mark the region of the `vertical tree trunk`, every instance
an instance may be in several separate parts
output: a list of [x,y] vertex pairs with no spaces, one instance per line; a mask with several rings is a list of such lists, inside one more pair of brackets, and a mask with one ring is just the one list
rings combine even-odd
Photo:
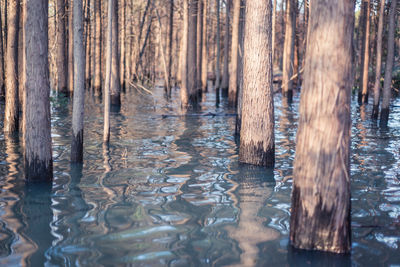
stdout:
[[242,118],[242,124],[240,135],[239,162],[262,166],[273,167],[275,159],[274,130],[274,115],[272,73],[272,4],[271,0],[264,1],[252,0],[246,1],[246,14],[244,48],[243,89]]
[[118,47],[119,47],[118,40],[118,35],[119,31],[118,26],[118,1],[113,1],[112,12],[113,12],[112,19],[112,35],[113,33],[112,40],[112,66],[111,70],[110,91],[110,96],[111,104],[116,106],[120,106],[121,102],[120,95],[121,90],[119,62]]
[[364,3],[366,11],[364,19],[364,26],[363,37],[364,37],[362,41],[363,42],[362,47],[363,47],[362,52],[363,52],[362,57],[362,62],[361,69],[362,67],[361,81],[361,85],[358,96],[358,101],[360,104],[363,103],[367,103],[368,101],[368,80],[369,58],[369,50],[370,28],[370,11],[371,9],[370,4],[370,0],[365,0],[365,3]]
[[296,25],[296,0],[287,0],[286,13],[285,37],[283,57],[283,68],[282,87],[282,91],[283,95],[287,97],[290,103],[293,93],[292,91],[293,83],[292,78],[294,70],[294,52]]
[[[132,1],[128,1],[130,2],[127,7],[126,21],[127,25],[127,42],[125,50],[125,64],[126,64],[125,68],[126,68],[124,80],[125,84],[130,82],[131,68],[131,63],[130,56],[132,51],[132,45],[133,27],[133,23],[132,18],[133,14],[132,9],[133,9],[132,4],[133,6]],[[126,85],[124,86],[128,86],[130,85]]]
[[57,90],[59,93],[66,94],[68,93],[67,82],[67,67],[66,44],[66,39],[65,16],[65,0],[57,0],[57,43],[56,47],[57,79]]
[[391,93],[392,76],[394,56],[394,42],[395,26],[395,22],[396,8],[397,0],[392,0],[390,8],[389,19],[389,25],[387,49],[387,54],[385,70],[385,74],[383,92],[382,105],[381,109],[380,122],[380,127],[386,127],[388,122],[389,116],[389,108]]
[[202,87],[202,78],[203,50],[203,41],[204,43],[203,36],[203,24],[204,0],[199,0],[198,4],[198,8],[197,29],[197,79],[196,77],[197,82],[196,91],[198,91],[198,93],[201,93]]
[[120,61],[119,59],[120,65],[120,78],[119,78],[122,88],[125,88],[125,79],[124,81],[125,73],[125,53],[126,45],[125,47],[126,41],[126,14],[127,10],[126,1],[128,0],[120,0],[121,3],[119,7],[119,8],[121,16],[120,22],[121,20],[120,27],[121,27],[119,32],[120,34]]
[[113,27],[112,23],[115,18],[113,18],[114,12],[113,8],[115,7],[114,0],[109,0],[108,3],[107,24],[106,51],[106,76],[104,90],[104,124],[103,139],[103,143],[108,144],[110,139],[110,106],[111,102],[110,99],[110,95],[112,80],[112,63],[113,35],[112,30],[113,32]]
[[218,91],[220,87],[220,44],[220,0],[216,0],[216,12],[217,22],[216,43],[216,47],[217,51],[216,56],[216,61],[215,74],[216,78],[215,87]]
[[276,26],[276,14],[277,4],[277,0],[274,0],[273,5],[272,22],[272,63],[274,67],[275,53],[275,44]]
[[20,123],[20,129],[24,134],[25,130],[25,108],[26,110],[25,99],[26,94],[25,92],[26,70],[26,40],[25,32],[26,14],[25,16],[26,8],[25,1],[21,1],[20,5],[19,38],[18,66],[19,92],[19,99],[20,107],[22,107],[22,115]]
[[92,34],[91,20],[90,11],[93,1],[87,0],[86,1],[86,7],[85,14],[86,12],[85,19],[86,23],[84,23],[85,27],[86,28],[84,37],[85,39],[84,45],[85,51],[85,87],[90,89],[91,85],[91,71],[90,73],[91,67],[91,54],[92,48],[91,50],[92,45],[93,45],[91,36]]
[[189,101],[189,94],[187,80],[187,66],[188,56],[187,58],[188,52],[188,34],[189,18],[188,1],[190,0],[183,0],[183,29],[182,34],[181,51],[181,55],[180,59],[181,59],[180,65],[181,77],[181,86],[180,90],[181,106],[184,111],[187,107],[188,109]]
[[187,80],[189,95],[189,100],[191,104],[195,104],[197,100],[197,41],[197,22],[198,0],[189,0],[189,13],[188,36],[188,51],[187,55],[188,59],[187,60]]
[[25,120],[24,148],[25,174],[26,179],[30,181],[51,181],[53,176],[51,129],[50,118],[50,104],[49,97],[50,91],[48,57],[48,0],[31,0],[25,2],[25,9],[24,16],[26,16],[24,33],[26,42],[26,58],[25,105],[26,105],[24,114]]
[[5,68],[4,61],[4,43],[3,32],[2,17],[1,6],[0,8],[0,97],[4,97],[5,95],[5,77],[4,72]]
[[167,73],[168,80],[167,85],[167,94],[171,96],[171,83],[172,79],[171,79],[173,56],[173,52],[172,48],[173,44],[173,30],[174,10],[174,0],[169,0],[169,18],[168,37],[168,48],[167,55],[168,53]]
[[94,86],[95,94],[100,96],[102,89],[101,90],[102,84],[102,75],[101,71],[102,53],[101,54],[102,49],[101,48],[102,42],[101,35],[102,37],[101,31],[102,33],[101,26],[101,3],[100,1],[96,1],[94,2],[95,14],[95,51],[94,55],[95,61],[94,70]]
[[241,0],[240,8],[239,31],[239,45],[238,49],[239,49],[238,55],[239,53],[238,60],[238,81],[237,104],[237,114],[235,126],[235,135],[240,137],[241,126],[242,116],[243,91],[243,67],[244,45],[244,36],[245,18],[246,0]]
[[310,6],[309,32],[303,86],[300,107],[300,115],[294,167],[294,181],[292,195],[292,210],[290,226],[290,241],[294,247],[303,249],[328,251],[338,253],[344,253],[350,250],[350,146],[350,100],[352,85],[352,42],[354,9],[352,0],[334,0],[330,1],[314,0]]
[[381,84],[380,79],[381,81],[382,63],[382,40],[383,30],[384,16],[385,4],[385,0],[381,0],[380,3],[379,18],[378,27],[376,49],[376,69],[375,73],[374,94],[374,101],[372,115],[372,119],[378,120],[379,109],[380,93],[381,88]]
[[238,80],[238,74],[239,40],[239,30],[240,18],[241,0],[234,0],[233,9],[232,37],[231,50],[231,71],[229,85],[228,100],[230,107],[236,107],[237,102]]
[[229,20],[230,12],[230,0],[226,0],[226,21],[225,25],[224,46],[224,68],[222,80],[221,85],[221,89],[225,90],[229,88],[229,35],[230,35],[229,31],[230,19]]
[[73,19],[74,53],[74,86],[75,86],[73,98],[72,130],[71,159],[71,163],[83,163],[83,146],[84,116],[85,73],[85,52],[83,40],[83,20],[82,13],[83,15],[82,0],[75,0],[73,4]]
[[74,85],[73,83],[74,79],[74,75],[73,71],[74,67],[73,60],[74,59],[73,52],[73,14],[72,9],[74,0],[68,0],[69,5],[68,6],[68,89],[69,93],[73,93],[74,89]]
[[8,12],[8,22],[7,43],[5,59],[7,63],[5,66],[5,76],[6,96],[5,117],[4,128],[4,132],[12,134],[19,130],[19,109],[18,78],[18,47],[19,25],[19,12],[20,10],[18,1],[9,1],[7,6]]
[[207,84],[208,64],[208,33],[207,29],[208,29],[207,25],[208,7],[208,0],[203,0],[203,21],[198,23],[203,23],[203,33],[202,40],[203,38],[202,45],[202,60],[201,81],[201,86],[202,90],[207,91]]

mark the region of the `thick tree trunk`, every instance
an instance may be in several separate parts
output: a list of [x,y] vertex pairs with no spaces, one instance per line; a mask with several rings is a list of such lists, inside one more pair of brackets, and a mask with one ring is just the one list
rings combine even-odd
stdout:
[[224,68],[222,80],[221,85],[221,89],[226,90],[229,88],[229,39],[230,33],[229,29],[230,21],[229,17],[230,15],[230,0],[226,0],[226,8],[225,6],[226,12],[225,32],[224,39]]
[[384,16],[385,4],[385,0],[381,0],[380,3],[379,18],[378,27],[376,49],[376,69],[375,73],[374,94],[374,101],[372,115],[372,119],[378,120],[379,109],[380,93],[381,87],[381,83],[382,59],[382,40],[383,30]]
[[389,116],[389,107],[391,95],[392,73],[393,69],[394,57],[394,42],[395,26],[395,22],[396,8],[397,0],[392,0],[390,8],[389,19],[389,25],[387,49],[387,54],[385,70],[385,74],[383,92],[382,105],[381,109],[380,122],[380,127],[386,127],[388,122]]
[[31,0],[25,2],[25,32],[26,47],[25,51],[26,55],[25,108],[24,116],[25,120],[24,148],[25,174],[26,179],[30,181],[51,181],[53,176],[51,129],[50,120],[50,104],[49,97],[50,91],[49,76],[48,53],[48,0]]
[[217,21],[216,44],[216,50],[217,48],[216,57],[216,61],[215,74],[216,78],[215,87],[218,91],[220,87],[220,49],[221,51],[220,44],[220,0],[216,0],[216,13]]
[[57,0],[57,43],[56,47],[57,79],[57,89],[58,93],[68,94],[67,81],[67,67],[66,44],[66,39],[65,16],[65,0]]
[[294,247],[303,249],[328,251],[336,253],[344,253],[350,250],[350,146],[350,100],[352,85],[352,42],[354,9],[352,0],[334,0],[330,1],[314,0],[310,6],[309,32],[303,86],[300,107],[300,115],[296,146],[296,154],[294,166],[294,179],[292,195],[292,208],[290,232],[290,241]]
[[292,77],[294,72],[294,49],[295,43],[296,21],[296,0],[287,0],[286,13],[285,37],[283,57],[283,62],[282,91],[283,95],[287,97],[290,103],[293,93],[292,91],[293,83]]
[[114,12],[113,8],[115,7],[114,0],[109,0],[108,3],[107,31],[106,44],[106,76],[104,90],[104,124],[103,139],[103,143],[108,144],[110,139],[110,106],[111,102],[110,99],[110,95],[112,80],[112,63],[113,35],[112,30],[113,32],[113,27],[112,23],[115,18],[113,18]]
[[74,85],[73,83],[74,79],[74,75],[73,71],[74,67],[73,58],[74,60],[73,49],[73,14],[72,9],[74,0],[68,0],[68,51],[68,91],[71,95],[72,94],[74,90]]
[[203,41],[204,43],[203,36],[203,22],[204,0],[199,0],[198,4],[198,8],[197,29],[197,79],[196,94],[201,93],[202,89],[202,78],[203,50]]
[[73,24],[74,46],[74,87],[75,85],[73,100],[72,129],[71,159],[71,162],[76,163],[83,163],[83,149],[84,111],[85,77],[85,52],[83,40],[83,32],[82,1],[78,0],[75,0],[73,4]]
[[252,0],[246,1],[246,16],[245,29],[244,52],[243,83],[242,124],[240,135],[239,162],[262,166],[273,167],[275,160],[274,129],[274,114],[273,95],[272,72],[272,4],[271,0],[264,1]]
[[112,11],[113,12],[112,19],[112,62],[111,74],[110,87],[110,96],[111,104],[117,106],[121,106],[121,97],[120,99],[121,88],[119,63],[118,46],[119,48],[118,39],[119,32],[118,25],[118,1],[113,0],[113,4]]
[[18,86],[19,88],[18,79],[18,48],[19,26],[19,12],[20,10],[18,1],[9,1],[7,6],[8,12],[8,20],[7,45],[6,49],[5,60],[7,63],[5,66],[5,76],[6,96],[5,117],[4,128],[4,132],[12,134],[19,130],[19,99]]
[[229,83],[228,102],[230,107],[236,107],[237,102],[238,80],[238,74],[239,40],[239,28],[240,18],[241,0],[234,0],[233,9],[232,37],[231,50],[231,71]]
[[102,37],[101,31],[102,33],[101,27],[102,29],[101,20],[101,2],[99,1],[95,1],[94,5],[95,11],[95,34],[94,32],[95,38],[95,51],[94,56],[95,60],[94,71],[94,86],[95,94],[99,96],[101,94],[102,90],[102,76],[101,69],[102,55],[101,50],[102,40],[101,35]]
[[188,33],[188,37],[187,70],[187,82],[189,94],[189,101],[194,105],[197,101],[197,22],[198,0],[189,0],[189,16]]
[[187,80],[187,64],[188,56],[187,58],[188,52],[188,34],[189,18],[188,1],[190,0],[183,0],[183,29],[182,34],[181,51],[181,55],[180,59],[181,59],[180,65],[181,77],[181,86],[180,90],[181,106],[183,110],[187,109],[189,104],[189,94]]
[[207,91],[207,84],[208,64],[208,33],[207,29],[208,29],[207,25],[208,7],[208,0],[202,0],[204,4],[203,5],[203,18],[202,22],[198,22],[203,24],[203,33],[202,40],[203,38],[202,45],[202,58],[201,56],[202,61],[201,80],[201,87],[203,91]]
[[370,0],[366,0],[364,3],[364,8],[366,9],[365,13],[364,22],[363,24],[365,28],[363,30],[363,38],[362,43],[363,41],[362,48],[363,46],[362,53],[362,62],[361,69],[362,67],[361,80],[361,84],[358,96],[358,101],[360,104],[363,103],[367,103],[368,101],[368,80],[369,58],[369,54],[370,50],[369,50],[370,28],[370,13],[371,9],[370,4]]

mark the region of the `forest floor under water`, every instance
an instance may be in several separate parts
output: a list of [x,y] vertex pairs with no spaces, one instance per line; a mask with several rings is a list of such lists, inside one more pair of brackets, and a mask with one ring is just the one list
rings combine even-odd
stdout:
[[[299,92],[295,92],[293,104],[285,106],[280,94],[275,94],[276,165],[274,170],[238,164],[238,145],[235,136],[235,116],[215,116],[211,114],[235,114],[228,106],[226,98],[212,90],[204,95],[199,109],[188,116],[179,116],[179,90],[173,90],[171,100],[165,99],[163,88],[155,87],[151,94],[131,89],[122,94],[122,107],[111,114],[111,139],[109,148],[102,146],[103,110],[101,100],[87,91],[85,100],[84,166],[74,166],[69,163],[71,135],[72,102],[69,98],[52,97],[52,127],[54,170],[54,182],[50,185],[29,185],[24,182],[22,159],[22,149],[17,140],[6,138],[0,129],[0,265],[63,266],[223,266],[400,266],[400,98],[392,101],[389,126],[382,130],[370,118],[373,105],[359,106],[354,95],[352,105],[351,181],[352,195],[352,250],[349,255],[343,255],[297,250],[290,247],[288,241],[292,176],[299,102]],[[0,125],[2,130],[4,113],[0,113]],[[0,110],[4,111],[4,102],[0,102]]]

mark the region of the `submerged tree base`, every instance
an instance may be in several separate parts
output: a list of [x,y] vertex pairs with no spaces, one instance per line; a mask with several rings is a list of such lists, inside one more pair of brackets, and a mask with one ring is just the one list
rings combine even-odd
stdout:
[[274,146],[266,150],[265,151],[263,142],[259,142],[255,143],[252,141],[248,142],[250,143],[241,143],[240,148],[239,156],[239,160],[241,163],[245,163],[260,166],[270,167],[274,167],[275,161],[275,148]]
[[27,181],[36,182],[48,182],[52,181],[53,177],[53,165],[52,161],[48,162],[40,160],[37,158],[33,159],[35,160],[30,161],[25,157],[24,162],[25,160],[25,178]]
[[380,127],[387,127],[388,123],[389,115],[389,108],[383,108],[381,109],[380,122]]
[[83,130],[80,130],[77,135],[72,137],[71,150],[71,162],[74,163],[82,163],[83,161]]
[[371,117],[373,120],[377,120],[379,115],[379,105],[373,105],[373,108]]

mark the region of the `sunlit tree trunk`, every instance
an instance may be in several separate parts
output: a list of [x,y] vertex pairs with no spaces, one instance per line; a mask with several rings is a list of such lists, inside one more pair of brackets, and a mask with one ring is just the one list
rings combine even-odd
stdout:
[[246,3],[244,51],[243,86],[242,121],[240,135],[239,162],[262,166],[273,167],[275,160],[274,129],[274,114],[273,95],[272,72],[272,4],[271,0],[262,1],[254,0],[247,0]]
[[50,117],[50,103],[49,98],[50,90],[48,56],[48,0],[31,0],[25,2],[25,33],[26,46],[25,50],[26,56],[25,107],[24,117],[25,123],[24,144],[25,176],[28,181],[51,181],[53,176],[52,149]]
[[286,5],[286,16],[285,33],[285,37],[283,57],[283,66],[282,89],[282,93],[287,97],[290,102],[292,98],[292,91],[293,83],[292,78],[294,70],[294,49],[295,43],[296,21],[296,0],[287,0]]
[[73,11],[72,13],[73,4],[74,0],[67,0],[68,2],[68,73],[68,90],[71,94],[74,90],[74,85],[73,83],[74,79],[74,75],[73,71],[74,67],[73,60],[74,59],[73,52]]
[[181,52],[182,53],[180,58],[181,60],[180,64],[181,78],[181,86],[180,90],[181,106],[184,109],[188,108],[189,102],[189,95],[187,79],[187,68],[188,56],[187,58],[188,52],[188,36],[189,18],[188,1],[190,0],[183,0],[183,29],[182,33]]
[[7,39],[7,44],[5,56],[6,63],[5,68],[6,103],[5,110],[4,132],[12,134],[19,130],[19,101],[18,86],[19,88],[18,79],[18,48],[19,26],[19,12],[20,10],[18,1],[9,1],[7,6],[8,12],[7,22],[8,26]]
[[95,60],[94,69],[94,87],[95,93],[96,95],[100,95],[102,90],[102,78],[101,69],[102,55],[101,51],[102,51],[101,47],[102,43],[101,36],[102,36],[101,32],[101,3],[100,1],[96,1],[94,2],[95,14],[95,33],[94,31],[95,39],[95,51],[94,56]]
[[241,0],[234,0],[233,7],[233,16],[232,31],[231,54],[231,71],[229,83],[228,101],[230,106],[235,107],[237,102],[238,78],[238,74],[239,40],[239,28],[240,18]]
[[83,133],[84,115],[85,69],[85,52],[83,40],[83,33],[82,0],[75,0],[73,4],[73,24],[74,46],[74,87],[75,85],[73,100],[72,129],[71,159],[71,162],[76,163],[83,163]]
[[121,90],[119,62],[118,47],[119,47],[118,40],[119,29],[118,28],[118,1],[113,0],[112,13],[113,11],[112,20],[112,66],[111,70],[110,91],[110,96],[111,104],[118,106],[122,103],[121,102],[120,94]]
[[217,48],[216,57],[215,75],[216,77],[215,88],[219,90],[220,84],[220,40],[220,0],[216,0],[216,11],[217,23],[216,28],[217,26],[216,37],[216,50]]
[[350,130],[351,125],[350,114],[350,100],[352,85],[352,43],[354,7],[353,0],[313,0],[310,6],[309,34],[307,44],[307,51],[302,92],[300,106],[300,114],[296,145],[290,227],[290,242],[296,248],[344,253],[350,250]]
[[230,29],[229,24],[230,26],[230,21],[229,17],[230,15],[230,0],[226,0],[226,8],[225,6],[226,12],[225,32],[224,39],[224,67],[222,80],[221,85],[221,89],[225,90],[229,88],[229,41]]
[[113,32],[113,27],[112,23],[115,18],[113,18],[114,12],[113,8],[115,7],[114,0],[109,0],[108,3],[107,21],[106,52],[106,76],[104,90],[104,122],[103,139],[103,143],[108,144],[110,139],[110,106],[111,102],[110,99],[110,95],[112,80],[112,63],[113,35],[112,30]]
[[59,93],[66,94],[68,93],[67,82],[67,67],[66,44],[66,38],[65,17],[66,13],[65,12],[65,0],[57,0],[57,42],[56,49],[57,75],[57,90]]
[[128,0],[120,0],[121,5],[120,3],[119,8],[121,17],[120,20],[120,29],[119,33],[120,37],[120,52],[119,57],[120,55],[119,63],[120,63],[119,67],[120,71],[120,78],[119,78],[121,86],[124,88],[125,86],[125,79],[124,81],[125,73],[125,54],[126,44],[125,46],[126,40],[126,14],[127,10],[126,1]]
[[365,13],[364,22],[362,46],[362,62],[361,69],[362,67],[361,78],[361,84],[358,96],[358,102],[361,103],[367,103],[368,101],[368,80],[369,58],[369,54],[370,50],[369,50],[370,28],[370,11],[371,9],[370,4],[370,0],[365,0],[364,3],[364,8],[366,9]]
[[203,38],[202,45],[202,58],[201,56],[202,61],[201,80],[201,87],[205,92],[207,89],[207,84],[208,64],[208,46],[209,48],[208,41],[208,28],[209,28],[207,24],[208,8],[208,0],[202,0],[204,4],[203,5],[203,22],[202,20],[203,26],[203,33],[202,40]]
[[376,120],[377,118],[378,120],[379,108],[380,94],[381,86],[381,82],[382,58],[382,40],[383,30],[384,16],[385,4],[385,0],[381,0],[380,2],[379,17],[378,27],[376,49],[376,68],[375,72],[374,95],[374,101],[372,114],[372,118]]
[[391,95],[392,73],[393,69],[394,57],[394,42],[395,26],[395,22],[396,8],[397,0],[392,0],[390,8],[389,19],[389,25],[387,45],[387,54],[385,70],[385,74],[383,92],[381,112],[380,119],[380,127],[386,127],[388,122],[389,116],[389,107]]

